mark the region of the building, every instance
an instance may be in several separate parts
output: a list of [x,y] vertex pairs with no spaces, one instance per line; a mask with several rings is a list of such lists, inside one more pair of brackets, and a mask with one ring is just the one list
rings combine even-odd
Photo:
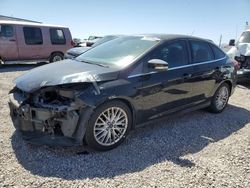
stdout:
[[0,15],[0,20],[5,20],[18,21],[22,21],[36,23],[41,23],[43,22],[39,22],[30,20],[24,19],[13,17],[8,16]]

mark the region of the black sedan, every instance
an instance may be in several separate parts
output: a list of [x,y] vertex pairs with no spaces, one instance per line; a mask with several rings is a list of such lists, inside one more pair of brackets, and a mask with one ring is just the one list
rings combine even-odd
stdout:
[[229,97],[233,93],[236,83],[236,67],[229,57],[213,43],[199,38],[177,35],[139,35],[135,36],[125,36],[109,41],[89,50],[73,60],[67,60],[39,67],[15,79],[15,87],[9,92],[10,100],[9,104],[12,119],[16,129],[21,131],[24,139],[34,143],[53,145],[81,145],[85,143],[96,150],[108,150],[114,148],[123,142],[130,130],[135,128],[139,124],[165,115],[205,108],[215,113],[222,112],[227,105]]

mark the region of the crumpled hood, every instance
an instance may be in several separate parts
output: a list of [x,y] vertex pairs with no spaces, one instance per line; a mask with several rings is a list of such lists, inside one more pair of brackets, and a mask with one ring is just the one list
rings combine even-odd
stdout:
[[67,53],[77,55],[79,55],[91,48],[92,47],[74,47],[76,48],[72,48],[67,51]]
[[239,55],[250,56],[250,43],[240,43],[236,46],[238,47],[233,47],[226,53],[230,56],[228,57],[231,57],[233,60],[235,56],[239,56],[237,57],[241,56]]
[[57,62],[53,63],[36,68],[16,78],[14,82],[18,88],[26,92],[30,93],[35,91],[45,86],[53,86],[57,85],[73,83],[90,82],[94,82],[112,80],[117,79],[119,71],[118,69],[103,67],[74,60],[64,60]]

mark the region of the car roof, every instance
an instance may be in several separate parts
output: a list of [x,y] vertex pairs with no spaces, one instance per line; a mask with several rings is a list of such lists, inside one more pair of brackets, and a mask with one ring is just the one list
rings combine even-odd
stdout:
[[0,24],[4,24],[19,25],[33,26],[46,27],[56,27],[63,28],[67,28],[67,27],[59,25],[46,24],[42,23],[37,23],[33,22],[35,23],[32,22],[20,21],[4,20],[0,20]]
[[160,40],[167,41],[167,40],[180,39],[192,39],[201,40],[213,43],[213,41],[209,39],[206,39],[192,36],[188,35],[174,34],[141,34],[137,35],[134,36],[141,36],[153,38]]

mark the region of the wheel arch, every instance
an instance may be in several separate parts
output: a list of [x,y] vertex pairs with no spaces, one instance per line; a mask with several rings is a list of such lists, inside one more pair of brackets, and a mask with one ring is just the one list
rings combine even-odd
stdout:
[[65,54],[61,51],[54,51],[50,53],[50,57],[51,56],[56,53],[59,53],[63,55]]
[[3,63],[4,65],[4,62],[1,55],[0,56],[0,67]]
[[232,94],[233,88],[233,82],[230,80],[222,80],[221,82],[217,83],[214,89],[212,90],[211,97],[214,96],[215,93],[222,84],[226,83],[229,87],[230,91],[230,96]]
[[232,82],[230,80],[226,80],[224,81],[219,85],[223,85],[221,84],[225,83],[229,85],[230,92],[230,96],[232,91],[233,86]]
[[60,53],[63,57],[64,55],[65,54],[61,51],[54,51],[50,53],[49,59],[51,59],[52,55],[58,53]]

